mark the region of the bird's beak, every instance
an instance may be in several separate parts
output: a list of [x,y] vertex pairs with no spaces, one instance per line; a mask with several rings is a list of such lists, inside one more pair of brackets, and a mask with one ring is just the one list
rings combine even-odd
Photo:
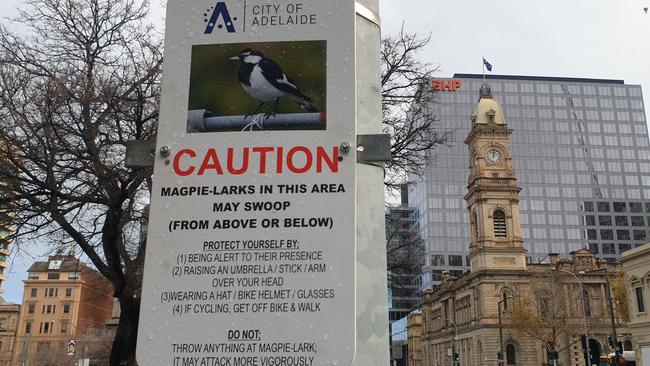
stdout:
[[240,60],[239,56],[235,56],[230,58],[229,59],[229,60],[234,61],[238,61]]

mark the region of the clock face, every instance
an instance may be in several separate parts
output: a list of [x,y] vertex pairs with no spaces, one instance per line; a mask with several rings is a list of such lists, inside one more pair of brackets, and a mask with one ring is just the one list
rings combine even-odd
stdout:
[[499,151],[494,149],[490,149],[487,153],[486,155],[486,159],[489,163],[494,165],[500,163],[502,160],[502,155]]

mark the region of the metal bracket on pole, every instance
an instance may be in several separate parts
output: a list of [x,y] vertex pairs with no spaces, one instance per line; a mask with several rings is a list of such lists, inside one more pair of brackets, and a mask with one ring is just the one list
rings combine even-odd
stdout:
[[377,14],[358,2],[355,2],[355,8],[356,14],[360,16],[373,23],[379,27],[381,27],[381,22],[380,18]]
[[155,141],[134,140],[132,141],[128,141],[124,143],[126,150],[125,162],[124,163],[126,168],[148,168],[154,166],[155,148]]
[[361,135],[357,135],[357,163],[372,163],[387,162],[391,160],[390,139],[390,134],[369,134],[365,135]]

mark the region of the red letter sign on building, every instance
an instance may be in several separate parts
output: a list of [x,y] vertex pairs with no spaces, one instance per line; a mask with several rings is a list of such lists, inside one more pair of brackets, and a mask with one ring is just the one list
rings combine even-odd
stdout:
[[434,91],[455,91],[461,87],[461,81],[459,80],[434,80],[433,79],[432,84]]

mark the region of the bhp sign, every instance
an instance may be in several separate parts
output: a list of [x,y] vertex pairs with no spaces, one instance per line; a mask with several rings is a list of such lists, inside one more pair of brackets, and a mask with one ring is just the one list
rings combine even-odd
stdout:
[[434,91],[456,91],[456,90],[461,88],[461,81],[459,80],[434,80],[433,79],[432,84]]

